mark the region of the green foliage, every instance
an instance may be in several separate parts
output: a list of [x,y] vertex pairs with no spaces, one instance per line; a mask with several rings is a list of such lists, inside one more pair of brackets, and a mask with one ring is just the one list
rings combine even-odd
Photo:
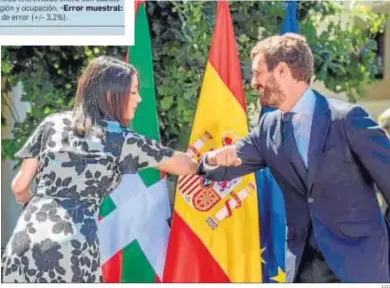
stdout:
[[[337,92],[345,92],[350,102],[355,102],[359,99],[364,96],[363,85],[374,82],[378,69],[376,61],[376,55],[377,47],[376,43],[373,39],[377,33],[383,33],[383,28],[386,18],[384,14],[375,14],[371,12],[369,8],[357,4],[350,9],[344,18],[334,17],[346,12],[346,11],[329,2],[325,4],[332,8],[334,20],[330,21],[325,17],[318,13],[310,13],[307,18],[303,19],[300,25],[301,33],[306,36],[311,47],[315,58],[315,69],[316,73],[315,80],[319,80],[324,81],[325,85],[329,90]],[[327,27],[320,32],[314,33],[321,24]],[[340,20],[343,19],[344,23]]]
[[[173,148],[184,150],[187,146],[209,52],[211,39],[215,22],[216,1],[149,1],[146,3],[151,32],[154,68],[161,136],[163,143]],[[362,86],[374,81],[377,68],[375,57],[376,46],[373,38],[378,32],[382,32],[385,17],[356,4],[348,10],[338,2],[326,1],[299,1],[298,12],[300,31],[307,39],[313,51],[315,59],[316,81],[324,81],[327,88],[338,93],[346,92],[351,103],[364,96]],[[45,116],[55,111],[72,108],[77,78],[90,59],[102,54],[112,55],[122,59],[126,47],[26,47],[3,47],[2,51],[2,78],[2,101],[8,94],[11,86],[19,80],[23,82],[25,94],[22,98],[32,106],[24,122],[16,124],[13,133],[16,140],[10,139],[3,141],[2,157],[11,157]],[[280,1],[231,1],[230,5],[239,53],[247,104],[251,105],[257,101],[257,95],[249,86],[251,74],[250,50],[259,39],[275,34],[279,34],[285,12]],[[351,22],[345,25],[346,20]]]
[[[10,61],[8,57],[8,53],[7,49],[2,49],[1,52],[1,76],[2,74],[1,81],[1,100],[3,104],[10,108],[11,108],[11,106],[9,99],[9,92],[12,88],[13,80],[11,73],[11,65]],[[2,114],[1,119],[1,124],[4,125],[6,124],[6,119],[5,119]],[[10,112],[14,110],[10,109]]]
[[[76,47],[70,46],[34,46],[6,47],[2,46],[2,101],[11,111],[15,111],[14,107],[10,106],[11,102],[9,98],[11,87],[18,81],[22,81],[24,93],[21,99],[31,104],[31,108],[28,112],[24,121],[15,123],[13,130],[13,139],[2,139],[2,159],[13,158],[14,153],[20,149],[27,139],[27,138],[43,119],[48,115],[58,111],[71,110],[74,103],[74,98],[77,82],[77,78],[90,60],[101,55],[109,55],[123,59],[125,51],[125,47],[92,47],[80,46]],[[15,121],[20,118],[14,115]]]

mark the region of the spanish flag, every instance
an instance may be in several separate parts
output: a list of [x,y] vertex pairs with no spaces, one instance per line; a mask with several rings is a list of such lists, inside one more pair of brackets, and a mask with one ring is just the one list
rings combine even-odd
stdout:
[[[175,202],[168,248],[163,277],[163,282],[261,282],[261,252],[260,247],[257,197],[254,174],[228,181],[213,182],[198,176],[190,176],[180,177],[177,184]],[[202,153],[233,143],[248,133],[245,99],[238,55],[228,1],[217,2],[216,23],[200,96],[187,152],[196,160]]]

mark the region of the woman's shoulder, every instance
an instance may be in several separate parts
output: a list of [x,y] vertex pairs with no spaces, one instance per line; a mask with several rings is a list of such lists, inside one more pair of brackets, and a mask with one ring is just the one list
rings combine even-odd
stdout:
[[47,115],[42,122],[43,123],[52,122],[54,125],[55,123],[55,122],[67,120],[71,121],[72,113],[72,111],[60,111],[62,112],[57,112]]
[[37,129],[46,131],[48,129],[53,128],[59,126],[58,124],[60,123],[65,126],[70,125],[71,121],[71,112],[69,111],[65,111],[63,112],[56,112],[48,115],[43,118],[39,124]]
[[124,126],[120,124],[121,123],[115,121],[105,120],[103,125],[105,128],[105,132],[107,139],[109,139],[113,141],[118,141],[123,143],[124,140],[126,143],[130,143],[137,142],[138,140],[142,140],[146,137],[136,132],[129,127]]

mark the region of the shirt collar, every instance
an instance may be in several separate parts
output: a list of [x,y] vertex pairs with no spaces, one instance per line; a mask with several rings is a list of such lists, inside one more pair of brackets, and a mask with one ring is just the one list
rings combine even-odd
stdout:
[[316,96],[311,88],[308,88],[300,98],[291,110],[291,112],[293,112],[299,114],[303,114],[312,117],[314,113],[315,104],[316,100]]

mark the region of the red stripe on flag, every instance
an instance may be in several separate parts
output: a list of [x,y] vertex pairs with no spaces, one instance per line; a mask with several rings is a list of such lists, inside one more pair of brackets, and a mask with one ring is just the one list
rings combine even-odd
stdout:
[[204,283],[229,283],[230,280],[198,237],[175,211],[172,218],[172,226],[176,228],[171,230],[166,259],[163,278],[163,282],[182,282],[187,283],[191,282]]
[[177,184],[180,188],[183,182],[184,184],[187,180],[191,178],[190,175],[186,175],[184,176],[179,176],[178,179]]
[[[213,34],[209,57],[209,61],[224,82],[245,111],[246,111],[245,97],[240,69],[239,55],[237,50],[233,25],[228,1],[218,1],[217,6],[217,16],[215,29]],[[229,58],[229,62],[225,60]]]
[[193,176],[195,177],[191,177],[191,179],[187,179],[189,180],[185,182],[180,184],[179,189],[181,190],[186,194],[184,191],[185,190],[189,189],[189,188],[199,180],[199,177]]
[[179,176],[179,178],[178,183],[182,183],[186,181],[191,178],[192,178],[193,175],[181,175],[183,176]]
[[110,283],[120,283],[121,281],[122,261],[122,250],[120,250],[112,257],[106,262],[102,265],[103,282]]
[[136,15],[137,12],[139,7],[146,2],[143,0],[135,0],[134,3],[135,3],[135,7],[134,14]]
[[197,184],[195,185],[189,189],[185,191],[181,191],[182,194],[186,196],[194,196],[198,192],[202,190],[202,188],[197,185]]

